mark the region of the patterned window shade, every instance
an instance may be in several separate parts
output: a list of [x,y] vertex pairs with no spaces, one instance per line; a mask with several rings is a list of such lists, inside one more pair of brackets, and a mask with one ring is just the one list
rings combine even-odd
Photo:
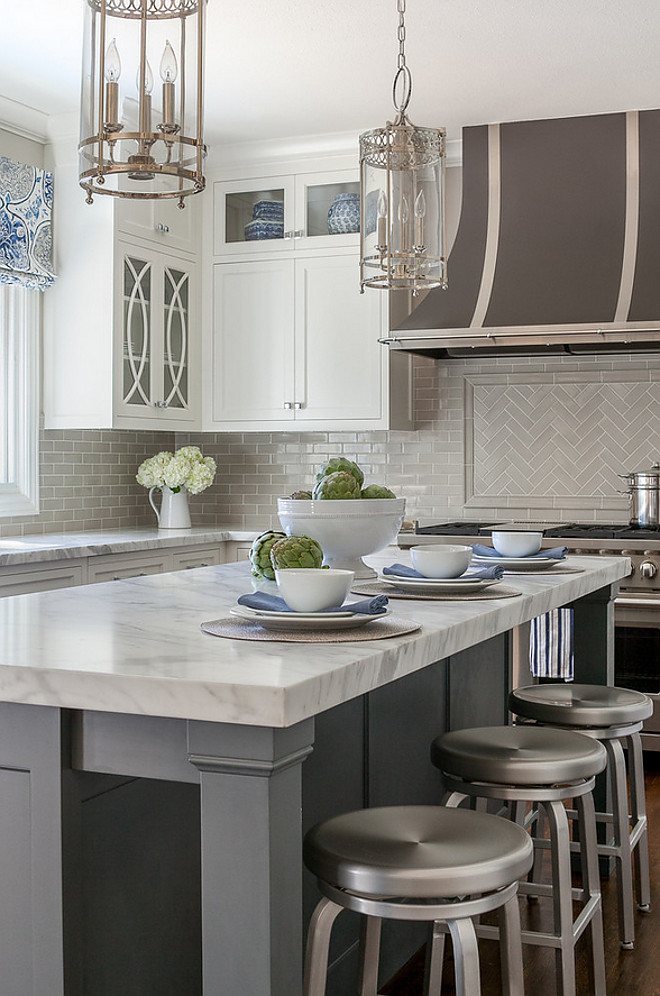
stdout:
[[15,162],[7,157],[0,157],[0,283],[17,284],[30,289],[44,290],[53,283],[51,211],[53,202],[53,177],[51,173],[36,167]]

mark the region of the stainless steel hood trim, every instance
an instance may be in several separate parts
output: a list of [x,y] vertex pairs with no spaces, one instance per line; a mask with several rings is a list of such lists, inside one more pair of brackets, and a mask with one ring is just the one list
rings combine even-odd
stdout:
[[482,327],[492,292],[496,263],[501,220],[501,157],[500,126],[496,124],[488,126],[488,214],[485,249],[481,281],[474,312],[470,327]]
[[506,327],[483,329],[445,329],[437,331],[423,329],[410,331],[405,334],[395,333],[378,340],[382,343],[400,349],[423,349],[435,346],[452,347],[471,347],[492,348],[532,344],[541,346],[562,345],[570,351],[571,344],[625,345],[639,343],[651,343],[660,348],[659,329],[642,322],[629,322],[621,329],[615,322],[600,324],[538,326],[519,328]]
[[614,319],[618,323],[626,322],[630,309],[632,298],[637,251],[639,228],[640,186],[639,111],[628,111],[626,115],[626,197],[624,243],[621,281]]

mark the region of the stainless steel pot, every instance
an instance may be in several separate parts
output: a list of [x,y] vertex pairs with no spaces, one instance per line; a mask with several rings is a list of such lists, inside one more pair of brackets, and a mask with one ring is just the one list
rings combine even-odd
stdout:
[[650,469],[623,475],[619,475],[627,484],[631,501],[631,512],[630,523],[631,527],[644,528],[660,528],[660,464],[654,463]]

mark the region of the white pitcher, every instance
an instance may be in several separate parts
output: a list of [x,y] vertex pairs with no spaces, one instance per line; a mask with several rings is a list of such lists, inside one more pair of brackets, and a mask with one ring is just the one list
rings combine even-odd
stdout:
[[191,528],[191,522],[188,505],[188,497],[185,487],[174,493],[167,485],[162,487],[162,497],[160,511],[153,500],[153,492],[161,489],[155,487],[149,488],[149,501],[157,517],[159,529],[182,529]]

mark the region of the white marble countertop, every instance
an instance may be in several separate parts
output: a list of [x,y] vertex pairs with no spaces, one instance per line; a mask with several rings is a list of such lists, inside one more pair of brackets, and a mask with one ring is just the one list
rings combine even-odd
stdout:
[[242,541],[251,542],[258,532],[225,527],[194,527],[189,529],[161,530],[154,528],[93,531],[13,537],[0,537],[0,568],[29,563],[35,563],[107,554],[120,554],[145,550],[230,541]]
[[[520,590],[523,596],[498,600],[442,602],[392,599],[389,604],[395,614],[421,623],[421,630],[406,636],[374,641],[318,644],[239,641],[210,636],[200,631],[200,623],[225,616],[239,594],[251,589],[248,564],[232,564],[72,588],[0,598],[0,701],[275,727],[288,726],[476,644],[624,577],[631,566],[627,557],[569,557],[570,564],[584,568],[584,573],[506,577],[508,584]],[[392,561],[390,551],[366,559],[376,568]]]

